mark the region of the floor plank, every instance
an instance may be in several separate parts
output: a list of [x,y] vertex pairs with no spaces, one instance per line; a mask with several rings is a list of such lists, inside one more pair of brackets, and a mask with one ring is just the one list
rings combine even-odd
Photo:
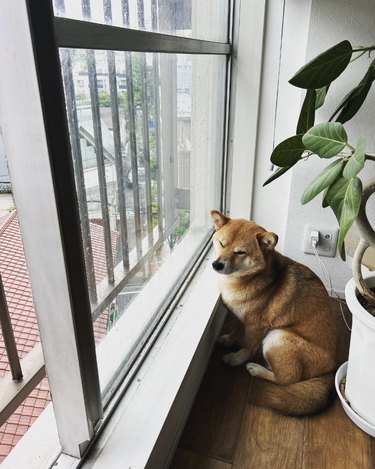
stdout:
[[374,437],[370,437],[370,451],[372,464],[372,468],[375,469],[375,439]]
[[307,418],[305,429],[304,460],[303,469],[314,469],[317,467],[331,469],[371,469],[372,467],[369,450],[369,437],[352,422],[346,415],[337,397],[334,404],[325,411],[315,416]]
[[[179,444],[172,468],[177,469],[203,468],[216,469],[264,469],[332,469],[375,469],[375,439],[371,438],[354,425],[344,412],[337,397],[333,405],[314,417],[296,418],[284,416],[252,404],[252,379],[248,374],[244,366],[233,368],[224,366],[220,359],[226,350],[220,347],[215,347],[210,363],[195,402]],[[338,339],[338,365],[347,360],[350,333],[345,324],[338,301],[333,301],[333,313],[337,317]],[[344,314],[350,324],[350,314],[344,305]],[[229,329],[232,319],[226,320],[224,332]]]
[[211,458],[189,451],[181,449],[178,449],[171,464],[170,469],[182,469],[180,468],[189,469],[231,469],[232,465],[228,463],[221,461],[217,459]]
[[246,408],[245,413],[233,464],[233,469],[294,469],[302,467],[302,455],[304,428],[304,420],[291,417],[287,417],[266,409],[248,404]]
[[[244,366],[233,368],[224,365],[221,359],[223,354],[228,353],[224,347],[215,346],[211,359],[180,441],[179,447],[188,450],[222,460],[231,463],[232,461],[245,406],[251,378]],[[233,318],[229,317],[223,330],[225,333],[231,326]]]

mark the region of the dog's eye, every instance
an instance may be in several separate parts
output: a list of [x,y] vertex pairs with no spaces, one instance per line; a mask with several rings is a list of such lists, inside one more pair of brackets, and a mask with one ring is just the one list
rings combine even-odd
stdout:
[[219,240],[219,243],[221,247],[224,247],[223,243]]
[[235,251],[233,252],[237,255],[244,255],[247,253],[244,251]]

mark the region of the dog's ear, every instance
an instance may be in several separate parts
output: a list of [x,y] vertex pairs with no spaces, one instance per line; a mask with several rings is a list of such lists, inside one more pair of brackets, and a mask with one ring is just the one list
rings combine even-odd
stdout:
[[212,210],[211,213],[212,218],[214,222],[216,230],[218,230],[224,226],[230,219],[223,214],[215,210]]
[[260,246],[267,249],[268,250],[273,250],[276,245],[278,241],[278,237],[275,233],[271,232],[262,232],[256,234],[258,241]]

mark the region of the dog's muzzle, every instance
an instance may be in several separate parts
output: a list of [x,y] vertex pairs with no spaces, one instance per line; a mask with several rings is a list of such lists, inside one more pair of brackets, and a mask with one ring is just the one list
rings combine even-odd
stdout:
[[218,260],[216,260],[212,262],[212,266],[214,270],[219,271],[223,270],[225,266],[226,265],[222,262]]

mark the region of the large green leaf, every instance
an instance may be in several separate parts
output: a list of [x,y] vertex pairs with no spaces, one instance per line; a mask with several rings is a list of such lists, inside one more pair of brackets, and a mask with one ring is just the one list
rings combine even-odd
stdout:
[[329,188],[325,196],[325,200],[332,209],[338,221],[339,221],[340,229],[338,244],[339,251],[342,258],[345,259],[344,239],[349,229],[353,223],[358,213],[362,198],[362,184],[358,177],[348,180],[342,176]]
[[[335,194],[339,191],[342,186],[348,182],[342,175],[343,174],[339,174],[336,178],[332,183],[332,184],[324,189],[322,201],[322,208],[329,207],[329,206]],[[339,213],[335,216],[337,216],[337,222],[340,218]],[[334,212],[336,214],[335,209]]]
[[368,93],[375,78],[375,58],[371,63],[365,75],[358,85],[350,92],[347,94],[336,110],[330,118],[331,121],[338,112],[339,114],[335,121],[339,122],[344,123],[351,119],[358,111],[361,107],[366,98]]
[[292,166],[287,166],[279,168],[264,182],[263,186],[265,186],[267,185],[285,173],[290,169],[291,169]]
[[328,85],[322,88],[316,90],[316,99],[315,108],[316,110],[320,108],[324,103],[328,90],[330,85],[328,83]]
[[305,190],[301,198],[301,203],[304,204],[308,203],[322,191],[330,186],[336,180],[338,176],[342,171],[345,162],[341,159],[335,161],[325,168],[309,185]]
[[296,134],[303,134],[309,130],[314,124],[315,116],[316,93],[315,89],[308,89],[306,94],[301,110],[297,126]]
[[337,155],[345,146],[347,143],[347,134],[342,124],[338,123],[325,122],[316,125],[307,131],[303,137],[302,142],[306,148],[324,158],[330,158]]
[[329,84],[339,76],[345,69],[349,63],[352,55],[352,47],[349,41],[345,40],[334,46],[322,53],[298,70],[297,73],[288,81],[293,85],[300,88],[309,89],[319,89]]
[[328,187],[324,190],[322,198],[322,207],[325,208],[329,206],[329,205],[326,199],[326,196],[329,190],[329,187]]
[[[334,213],[340,225],[340,219],[344,200],[349,181],[342,177],[329,187],[327,192],[324,197],[323,202],[323,206],[330,206]],[[344,242],[339,247],[339,252],[341,257],[345,260],[345,253]]]
[[362,198],[362,184],[359,178],[356,177],[351,179],[348,183],[342,205],[340,219],[340,231],[338,241],[338,245],[339,251],[342,257],[345,255],[344,250],[344,240],[346,235],[348,231],[352,225],[358,213],[361,204]]
[[365,154],[366,140],[362,137],[360,137],[357,144],[357,148],[348,161],[343,172],[343,176],[347,179],[351,179],[355,177],[363,169],[365,162]]
[[325,195],[325,199],[326,203],[331,207],[338,221],[340,220],[343,202],[349,182],[346,178],[342,177],[335,181],[329,188]]
[[272,153],[271,158],[271,162],[277,166],[282,167],[287,167],[293,166],[296,162],[300,160],[302,155],[305,150],[305,147],[302,142],[302,134],[296,135],[285,140],[276,146]]

